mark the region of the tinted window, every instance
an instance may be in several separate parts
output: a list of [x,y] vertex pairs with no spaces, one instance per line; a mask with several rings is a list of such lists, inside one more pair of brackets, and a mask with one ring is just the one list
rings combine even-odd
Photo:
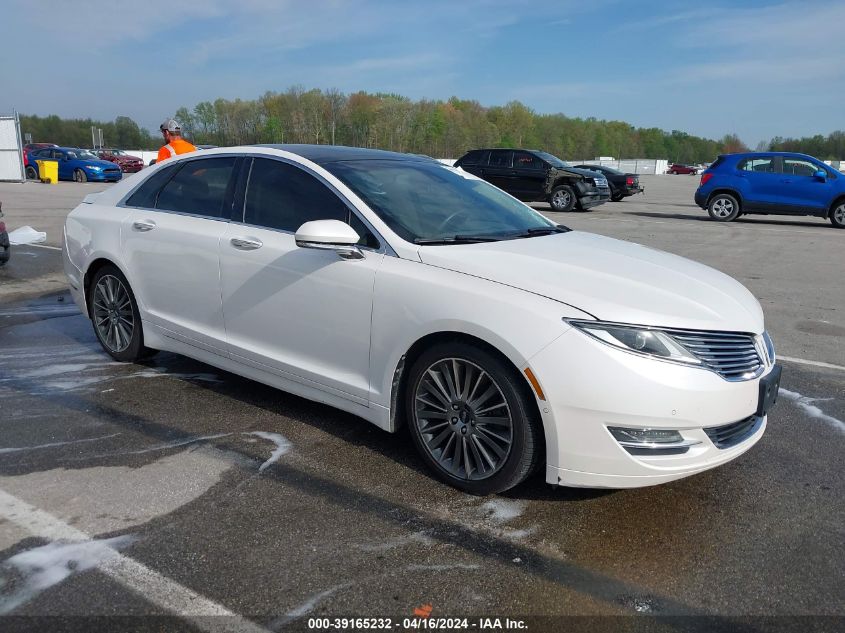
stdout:
[[486,164],[489,152],[481,150],[476,150],[470,152],[461,159],[461,165],[469,165]]
[[223,206],[236,158],[232,157],[220,157],[189,161],[185,163],[159,193],[155,208],[196,215],[215,217],[222,217]]
[[246,199],[245,216],[245,223],[264,227],[294,232],[305,222],[324,219],[335,219],[348,222],[348,209],[341,199],[325,185],[313,176],[298,167],[278,161],[258,158],[254,161],[250,175]]
[[775,171],[774,159],[771,157],[765,157],[761,158],[753,158],[747,159],[739,163],[738,167],[740,170],[767,173],[774,173]]
[[543,165],[542,161],[534,155],[527,152],[514,151],[513,164],[514,168],[533,169],[542,169]]
[[564,168],[570,166],[567,162],[562,160],[557,157],[546,152],[541,151],[536,153],[543,159],[554,167],[560,168]]
[[493,167],[511,167],[512,165],[511,159],[513,152],[501,150],[491,150],[489,165]]
[[812,176],[821,169],[821,168],[808,161],[798,159],[784,158],[783,163],[783,172],[787,174],[802,176]]
[[173,174],[179,165],[173,164],[160,169],[145,181],[126,201],[126,206],[140,207],[152,209],[155,208],[156,199],[160,190]]

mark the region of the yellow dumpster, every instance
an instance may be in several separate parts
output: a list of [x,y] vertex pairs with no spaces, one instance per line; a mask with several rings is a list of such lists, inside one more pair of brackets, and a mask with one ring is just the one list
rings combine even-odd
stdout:
[[39,176],[42,183],[53,184],[58,183],[58,162],[53,160],[36,160]]

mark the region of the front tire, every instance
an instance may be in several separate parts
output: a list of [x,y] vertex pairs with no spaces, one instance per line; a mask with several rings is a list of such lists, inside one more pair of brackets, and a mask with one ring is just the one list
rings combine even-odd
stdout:
[[737,218],[740,212],[740,207],[736,198],[729,194],[721,193],[712,197],[708,204],[708,213],[712,219],[721,222],[730,222]]
[[542,428],[532,402],[532,395],[525,381],[512,366],[492,353],[468,343],[439,343],[422,354],[411,367],[404,395],[411,437],[424,462],[443,481],[470,494],[487,495],[502,492],[519,484],[537,468],[542,456]]
[[568,212],[575,206],[577,199],[573,189],[568,185],[562,185],[554,188],[549,198],[549,203],[553,211],[564,212]]
[[845,228],[845,200],[839,200],[831,210],[829,218],[833,226],[841,229]]
[[74,181],[81,183],[87,182],[88,178],[84,171],[81,169],[75,169],[73,176]]
[[96,272],[89,287],[89,311],[96,336],[106,352],[116,360],[123,362],[133,362],[153,355],[156,351],[145,347],[143,343],[143,333],[140,315],[134,295],[124,275],[114,265],[105,265]]

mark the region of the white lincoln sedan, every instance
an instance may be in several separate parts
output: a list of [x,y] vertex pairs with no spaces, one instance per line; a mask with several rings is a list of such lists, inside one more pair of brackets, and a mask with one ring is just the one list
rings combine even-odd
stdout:
[[91,321],[104,350],[119,361],[134,361],[162,349],[179,353],[286,391],[348,411],[394,433],[405,425],[424,462],[443,480],[472,494],[489,494],[509,489],[543,466],[547,482],[567,486],[623,488],[658,484],[697,473],[736,458],[762,438],[781,375],[758,301],[736,280],[703,265],[638,245],[565,228],[479,178],[424,157],[335,146],[277,145],[215,149],[181,156],[131,176],[103,193],[90,195],[66,219],[63,262],[74,299]]

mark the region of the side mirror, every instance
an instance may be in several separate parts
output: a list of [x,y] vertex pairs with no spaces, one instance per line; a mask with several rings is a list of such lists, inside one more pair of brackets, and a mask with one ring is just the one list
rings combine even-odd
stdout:
[[827,173],[823,170],[820,169],[814,173],[814,177],[818,179],[823,181],[827,179]]
[[317,220],[304,223],[295,234],[295,241],[298,247],[323,250],[334,250],[342,259],[363,259],[364,255],[356,244],[361,237],[347,224],[338,220]]

